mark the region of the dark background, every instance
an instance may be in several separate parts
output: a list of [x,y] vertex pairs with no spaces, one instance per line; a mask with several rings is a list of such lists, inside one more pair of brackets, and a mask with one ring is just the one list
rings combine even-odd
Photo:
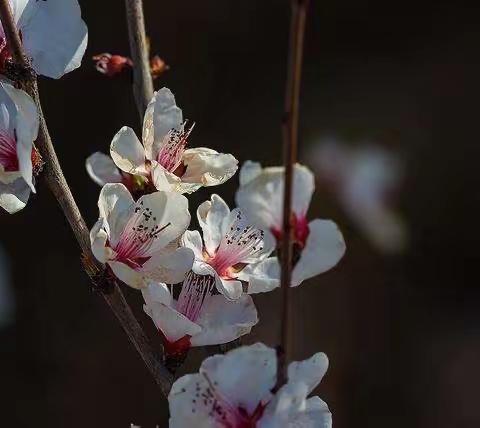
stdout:
[[[322,349],[331,358],[329,372],[317,391],[331,406],[335,428],[364,427],[474,428],[480,426],[478,403],[480,332],[478,272],[479,167],[478,117],[479,43],[478,21],[474,8],[451,2],[312,1],[307,29],[301,111],[301,153],[319,136],[332,133],[351,138],[368,138],[401,152],[407,160],[407,176],[398,205],[410,229],[410,246],[402,256],[383,257],[365,241],[329,194],[317,188],[310,216],[335,218],[347,240],[348,253],[336,269],[302,285],[296,293],[295,354],[298,360]],[[1,243],[10,258],[16,303],[16,322],[0,331],[0,366],[2,423],[17,427],[127,427],[131,421],[145,427],[166,426],[166,404],[137,354],[101,298],[91,290],[79,262],[77,245],[52,195],[41,182],[37,193],[21,213],[11,216],[0,212]],[[190,143],[233,153],[241,162],[250,158],[272,166],[282,161],[280,123],[283,101],[289,9],[287,0],[174,2],[145,0],[145,14],[153,52],[160,54],[172,68],[156,84],[171,87],[186,117],[197,122]],[[45,113],[67,179],[90,227],[96,219],[98,188],[87,176],[83,161],[96,150],[107,152],[112,137],[123,124],[140,129],[128,78],[109,79],[95,72],[90,56],[102,52],[129,54],[123,1],[80,0],[90,39],[83,67],[59,81],[42,79],[40,86]],[[279,338],[279,291],[256,297],[261,319],[246,342],[260,340],[274,346]],[[221,187],[198,192],[189,199],[193,211],[213,190],[232,203],[237,176]],[[155,344],[159,343],[150,321],[141,311],[141,295],[133,290],[124,290]],[[195,371],[206,354],[204,350],[194,350],[181,372]]]

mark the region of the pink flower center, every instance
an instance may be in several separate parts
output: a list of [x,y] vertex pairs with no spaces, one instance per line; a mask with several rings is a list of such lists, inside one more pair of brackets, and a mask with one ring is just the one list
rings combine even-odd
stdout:
[[177,306],[177,310],[193,322],[197,320],[204,305],[208,301],[212,294],[215,286],[215,281],[213,277],[208,275],[198,275],[191,271],[185,277],[178,300]]
[[242,407],[238,407],[229,402],[216,387],[216,384],[211,382],[206,375],[204,375],[209,385],[206,389],[202,390],[200,383],[197,383],[196,390],[197,392],[192,404],[195,406],[197,403],[210,409],[209,416],[217,422],[219,428],[255,428],[263,415],[266,405],[260,402],[251,415],[247,410]]
[[252,256],[263,250],[264,240],[264,232],[246,223],[241,212],[239,211],[229,230],[222,239],[218,248],[213,256],[207,255],[206,259],[207,263],[214,268],[218,275],[224,278],[233,278],[238,270],[236,267]]
[[[294,242],[301,250],[305,247],[307,239],[310,233],[308,223],[306,216],[297,216],[294,212],[292,215],[292,222],[294,230]],[[270,230],[277,240],[277,245],[279,248],[282,238],[283,232],[279,227],[274,227]]]
[[140,269],[146,261],[150,259],[151,255],[151,248],[155,240],[160,236],[161,232],[171,224],[169,223],[163,226],[157,225],[157,219],[150,208],[144,206],[144,200],[136,203],[134,210],[134,214],[131,216],[123,230],[117,243],[112,249],[116,252],[116,260],[120,261],[128,265],[134,269]]
[[157,162],[168,171],[180,176],[183,175],[184,169],[182,163],[182,158],[188,142],[187,140],[194,127],[194,123],[190,128],[186,129],[187,122],[184,122],[179,130],[171,129],[166,136],[157,156]]
[[4,171],[10,172],[19,170],[19,166],[16,147],[17,145],[15,138],[13,138],[4,130],[0,130],[0,163],[3,167]]

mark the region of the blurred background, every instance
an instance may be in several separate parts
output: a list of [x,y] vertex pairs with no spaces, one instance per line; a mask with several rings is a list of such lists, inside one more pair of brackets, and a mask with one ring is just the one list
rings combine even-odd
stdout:
[[[340,226],[347,242],[347,254],[335,269],[305,283],[295,291],[295,358],[302,359],[321,349],[331,358],[329,372],[317,391],[332,408],[335,428],[362,427],[474,428],[480,426],[478,399],[480,347],[480,294],[478,284],[479,243],[478,112],[480,32],[472,8],[450,2],[312,1],[307,27],[301,109],[300,160],[316,171],[318,182],[309,217],[333,218]],[[2,381],[2,421],[16,427],[128,427],[130,422],[147,427],[166,426],[167,406],[143,364],[101,297],[92,291],[80,265],[78,249],[71,232],[47,187],[41,181],[26,209],[13,217],[1,212],[0,262],[0,374]],[[232,153],[242,162],[250,158],[271,166],[281,163],[281,128],[290,7],[287,0],[174,2],[145,0],[145,14],[152,52],[160,55],[171,67],[155,84],[172,89],[187,118],[197,122],[190,143]],[[96,150],[107,153],[112,136],[125,124],[140,130],[128,75],[110,79],[95,71],[91,56],[102,52],[129,55],[123,2],[79,0],[89,29],[89,47],[82,67],[59,81],[41,80],[40,87],[44,110],[64,172],[90,227],[97,218],[98,187],[88,178],[83,161]],[[280,291],[254,297],[262,320],[244,342],[262,341],[272,346],[278,344]],[[214,191],[232,204],[238,176],[219,188],[199,191],[189,199],[192,211]],[[124,288],[127,297],[156,345],[160,343],[151,321],[142,313],[140,293]],[[194,372],[208,351],[194,349],[180,373]],[[371,146],[391,160],[372,163],[362,148]],[[333,147],[342,170],[336,170],[324,155],[324,147]],[[373,237],[371,208],[386,232]],[[357,159],[366,159],[357,177]],[[387,238],[393,227],[393,242]]]

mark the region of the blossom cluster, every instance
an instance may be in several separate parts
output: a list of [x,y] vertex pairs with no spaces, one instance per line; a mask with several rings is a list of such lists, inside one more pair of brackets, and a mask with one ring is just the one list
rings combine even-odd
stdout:
[[[94,182],[101,186],[98,199],[99,218],[90,231],[91,251],[112,279],[141,291],[144,301],[144,311],[151,318],[163,341],[167,358],[182,360],[191,347],[225,344],[249,333],[260,320],[252,295],[271,291],[280,286],[279,253],[282,241],[282,207],[285,171],[283,167],[262,167],[258,162],[246,161],[240,168],[238,189],[235,196],[236,206],[232,210],[219,195],[213,194],[196,208],[197,230],[192,223],[188,195],[205,187],[219,186],[232,178],[238,170],[238,162],[234,155],[203,147],[191,147],[195,124],[185,120],[172,92],[163,87],[155,93],[145,112],[141,138],[130,127],[122,127],[112,139],[109,154],[94,153],[86,161],[86,170]],[[326,356],[320,353],[305,361],[289,364],[287,383],[275,389],[277,374],[277,352],[261,344],[255,344],[205,359],[198,374],[187,375],[176,381],[169,396],[171,427],[282,427],[286,426],[329,427],[332,419],[327,405],[317,397],[307,398],[324,375],[328,364]],[[32,67],[36,73],[56,79],[79,66],[86,48],[87,32],[76,0],[10,0],[16,24]],[[34,184],[38,154],[34,145],[39,130],[39,113],[33,98],[3,77],[0,83],[0,205],[11,214],[24,208]],[[292,214],[294,258],[291,286],[295,288],[305,281],[334,267],[345,254],[344,237],[332,220],[308,218],[308,210],[315,187],[314,175],[306,166],[294,164]],[[6,72],[12,64],[12,57],[4,32],[0,26],[0,72]]]
[[[260,164],[246,161],[240,171],[240,185],[236,194],[237,207],[231,209],[219,195],[215,194],[198,206],[196,213],[200,230],[189,230],[191,217],[186,195],[204,187],[219,185],[232,177],[238,168],[234,155],[220,153],[208,148],[188,148],[193,126],[188,126],[170,90],[163,88],[155,94],[146,111],[141,142],[130,128],[123,127],[114,137],[110,146],[110,156],[97,152],[87,159],[86,168],[92,179],[102,187],[98,203],[100,217],[91,231],[92,252],[117,279],[142,292],[145,312],[153,321],[161,336],[167,357],[181,360],[191,347],[228,343],[250,332],[259,319],[251,294],[273,291],[280,284],[280,266],[278,254],[282,238],[281,204],[283,199],[284,171],[282,167],[262,168]],[[317,397],[306,399],[326,371],[326,356],[318,354],[305,362],[292,364],[289,369],[289,381],[274,394],[270,393],[277,379],[275,351],[259,344],[204,360],[199,374],[184,377],[175,382],[169,397],[172,427],[185,427],[194,424],[204,427],[271,427],[290,426],[301,419],[306,427],[329,427],[332,420],[327,406]],[[291,286],[298,286],[305,280],[326,271],[336,265],[345,252],[345,242],[334,221],[321,219],[307,220],[307,214],[314,188],[314,176],[307,167],[296,164],[294,170],[293,214],[295,262]]]

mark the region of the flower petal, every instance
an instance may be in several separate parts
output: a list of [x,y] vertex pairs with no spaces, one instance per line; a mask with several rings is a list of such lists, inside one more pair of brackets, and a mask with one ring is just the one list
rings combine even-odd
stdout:
[[106,245],[108,239],[109,231],[109,227],[104,218],[100,218],[93,227],[90,232],[90,239],[92,252],[97,259],[100,263],[105,263],[109,260],[114,258],[115,253],[111,248]]
[[228,206],[220,196],[213,194],[210,201],[206,201],[199,206],[197,210],[197,217],[203,232],[203,237],[206,249],[210,256],[214,255],[216,250],[220,244],[222,238],[225,233],[225,229],[233,220],[230,219],[230,210]]
[[182,237],[181,241],[181,245],[185,247],[189,248],[194,252],[195,258],[199,261],[203,259],[203,243],[202,238],[199,232],[195,230],[196,231],[191,231],[187,230]]
[[100,152],[94,153],[86,159],[86,169],[88,174],[93,181],[99,185],[102,186],[107,183],[122,183],[122,177],[120,172],[110,156],[108,156]]
[[254,294],[264,292],[268,292],[280,286],[280,266],[277,257],[270,257],[256,264],[247,265],[244,269],[239,272],[238,279],[248,283],[248,294]]
[[58,78],[80,66],[87,44],[88,35],[87,28],[81,17],[81,11],[77,0],[57,0],[39,1],[29,0],[18,26],[22,33],[22,40],[28,56],[32,58],[32,65],[37,73],[53,78]]
[[[264,168],[260,173],[258,170],[259,164],[248,162],[242,168],[240,174],[242,178],[241,185],[236,194],[236,203],[249,219],[255,223],[256,225],[265,229],[276,228],[281,228],[282,222],[284,183],[284,167],[274,167]],[[306,167],[299,164],[295,164],[294,169],[294,174],[292,198],[292,209],[297,217],[305,217],[309,206],[314,189],[314,177],[311,171]]]
[[216,280],[215,284],[217,289],[223,296],[229,300],[236,300],[240,298],[243,293],[243,287],[241,282],[237,280],[233,279],[224,279],[216,275]]
[[245,409],[249,414],[253,414],[259,403],[266,401],[271,395],[270,391],[276,383],[277,361],[275,350],[267,347],[260,343],[235,349],[224,355],[218,355],[205,359],[199,370],[218,390],[227,401],[236,407]]
[[111,157],[115,163],[121,170],[131,174],[146,175],[145,158],[145,154],[144,149],[132,128],[123,126],[114,137],[111,143],[110,150]]
[[292,275],[292,286],[297,286],[307,279],[322,273],[334,267],[344,255],[346,247],[342,234],[335,223],[330,220],[315,219],[309,223],[309,234],[305,246],[302,251],[300,258],[294,268]]
[[164,304],[154,303],[148,306],[144,304],[144,311],[152,320],[157,328],[163,333],[169,342],[174,342],[182,338],[187,335],[192,336],[199,334],[202,330],[200,326],[193,322],[173,308]]
[[[218,412],[218,408],[221,404],[209,398],[213,390],[207,380],[203,375],[197,373],[184,376],[175,381],[168,396],[170,415],[169,428],[183,428],[187,427],[206,428],[216,428],[216,422],[212,415],[212,410],[216,409]],[[214,418],[218,413],[214,412]],[[208,398],[199,398],[199,396]]]
[[260,163],[247,160],[242,166],[240,170],[239,178],[240,186],[246,185],[254,179],[259,175],[260,175],[262,171],[262,167]]
[[190,222],[190,214],[188,208],[188,200],[182,195],[172,192],[167,192],[159,191],[141,197],[136,203],[136,207],[142,207],[136,215],[141,216],[145,209],[149,209],[154,222],[161,230],[153,241],[148,251],[148,255],[152,255],[157,251],[162,249],[171,242],[181,237],[188,227]]
[[251,297],[246,295],[243,296],[234,302],[226,300],[224,296],[220,295],[212,295],[203,307],[198,319],[196,321],[202,328],[201,332],[191,338],[191,342],[192,346],[203,346],[227,343],[232,341],[243,335],[250,333],[251,329],[258,321],[257,311]]
[[320,383],[328,368],[328,357],[323,353],[320,352],[315,354],[307,360],[297,362],[296,360],[288,365],[288,383],[304,383],[307,387],[308,390],[307,395],[311,393],[318,384]]
[[213,268],[208,264],[200,260],[195,260],[192,269],[193,272],[199,275],[209,275],[215,277],[215,285],[219,293],[229,300],[237,300],[242,296],[243,292],[243,287],[241,282],[234,279],[222,279]]
[[193,251],[188,248],[181,247],[173,251],[161,251],[152,256],[143,266],[142,271],[150,278],[155,281],[168,283],[169,284],[175,284],[183,281],[185,275],[192,267],[194,260],[194,256]]
[[174,302],[168,289],[165,284],[155,284],[151,283],[148,288],[142,289],[142,294],[145,300],[144,311],[152,320],[157,328],[160,329],[165,336],[170,342],[174,342],[180,339],[186,335],[193,336],[197,334],[201,331],[201,327],[187,318],[179,312],[172,306]]
[[176,106],[174,94],[169,89],[164,87],[155,93],[147,108],[144,118],[143,129],[143,143],[148,160],[156,160],[159,149],[163,142],[164,138],[171,129],[178,129],[181,127],[183,120],[182,112],[180,108]]
[[39,123],[39,117],[37,108],[32,98],[27,93],[22,90],[14,88],[13,86],[5,82],[0,82],[1,88],[10,98],[11,102],[6,107],[10,110],[10,114],[12,121],[11,125],[15,128],[17,156],[19,165],[19,170],[26,183],[30,186],[31,190],[35,192],[32,180],[32,163],[31,158],[33,141],[37,138]]
[[110,241],[111,246],[115,246],[132,212],[134,205],[134,201],[130,193],[124,185],[119,183],[108,183],[101,190],[98,201],[99,217],[105,219],[109,227]]
[[185,151],[182,160],[187,169],[181,178],[182,182],[198,184],[202,186],[212,186],[224,183],[234,175],[238,168],[238,162],[233,155],[229,154],[218,153],[214,150],[206,148],[192,148]]
[[0,182],[0,206],[8,212],[8,213],[13,214],[19,211],[24,208],[29,198],[31,190],[23,178],[18,178],[12,182],[7,184]]
[[111,260],[107,262],[110,267],[117,278],[121,281],[135,289],[139,289],[147,287],[149,283],[149,278],[145,277],[142,273],[131,268],[127,265],[121,262]]
[[144,298],[146,305],[150,305],[154,303],[160,303],[168,306],[172,306],[174,301],[172,296],[166,284],[153,282],[148,285],[148,287],[141,290],[143,298]]
[[173,192],[184,193],[181,179],[177,176],[166,170],[163,166],[156,162],[157,161],[151,160],[151,173],[153,184],[157,190]]
[[282,427],[291,428],[295,427],[310,428],[331,428],[331,414],[326,404],[319,397],[313,397],[307,400],[308,391],[305,384],[287,384],[282,387],[271,402],[267,406],[261,419],[258,424],[259,428],[273,428]]

